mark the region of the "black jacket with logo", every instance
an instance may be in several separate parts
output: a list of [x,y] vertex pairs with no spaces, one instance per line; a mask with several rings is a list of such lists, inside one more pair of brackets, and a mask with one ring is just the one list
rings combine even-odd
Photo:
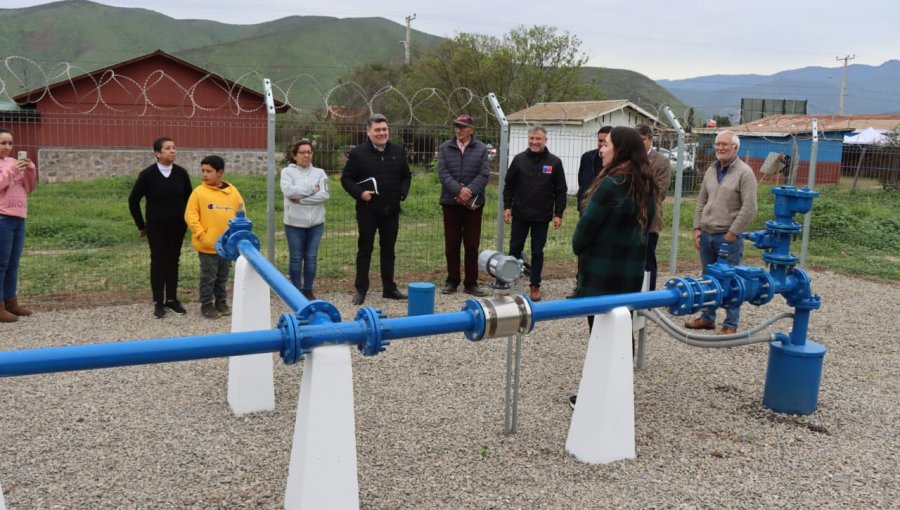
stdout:
[[512,209],[513,217],[522,221],[539,222],[550,222],[554,216],[562,217],[566,206],[567,185],[561,160],[545,148],[541,153],[534,153],[529,148],[515,156],[506,175],[503,195],[504,209]]

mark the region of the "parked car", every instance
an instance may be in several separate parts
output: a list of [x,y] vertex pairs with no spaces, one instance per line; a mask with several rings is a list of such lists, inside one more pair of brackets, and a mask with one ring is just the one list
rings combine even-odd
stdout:
[[[673,172],[676,168],[677,164],[677,149],[670,150],[666,149],[658,149],[658,152],[667,158],[671,165]],[[684,173],[693,173],[694,162],[692,154],[687,148],[684,154]]]

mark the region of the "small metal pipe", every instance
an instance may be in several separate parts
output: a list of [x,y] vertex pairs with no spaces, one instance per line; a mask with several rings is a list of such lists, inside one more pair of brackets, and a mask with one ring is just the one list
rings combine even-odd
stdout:
[[745,332],[728,335],[699,335],[685,332],[675,326],[656,310],[651,310],[652,313],[643,313],[645,317],[658,325],[673,338],[689,345],[697,347],[710,348],[720,348],[740,346],[754,343],[769,342],[777,340],[777,334],[773,333],[761,334],[752,335],[749,331]]

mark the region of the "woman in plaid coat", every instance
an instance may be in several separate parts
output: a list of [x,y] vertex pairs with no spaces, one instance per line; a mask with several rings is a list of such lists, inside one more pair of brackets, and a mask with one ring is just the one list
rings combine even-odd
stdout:
[[649,168],[647,152],[636,129],[622,126],[614,128],[600,149],[604,167],[585,194],[582,204],[583,212],[576,227],[572,242],[574,252],[578,257],[578,274],[576,297],[584,297],[641,291],[644,274],[648,229],[654,214],[654,195],[659,192]]

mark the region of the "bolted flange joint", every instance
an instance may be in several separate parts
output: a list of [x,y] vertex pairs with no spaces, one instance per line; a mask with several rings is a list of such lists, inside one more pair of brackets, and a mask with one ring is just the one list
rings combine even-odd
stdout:
[[722,287],[716,279],[707,277],[695,278],[674,278],[667,281],[665,285],[666,289],[673,289],[678,292],[680,300],[668,308],[669,313],[676,316],[681,316],[696,313],[701,309],[709,307],[716,308],[721,304],[722,294]]
[[388,345],[390,345],[390,341],[384,339],[382,334],[383,330],[382,321],[386,316],[382,311],[368,307],[359,308],[354,320],[361,320],[366,324],[367,338],[357,347],[364,356],[373,356],[385,350]]
[[294,314],[285,313],[281,315],[277,327],[282,332],[283,338],[283,344],[280,355],[285,364],[297,364],[310,349],[304,349],[303,347],[301,326],[305,325],[306,321],[299,318]]

